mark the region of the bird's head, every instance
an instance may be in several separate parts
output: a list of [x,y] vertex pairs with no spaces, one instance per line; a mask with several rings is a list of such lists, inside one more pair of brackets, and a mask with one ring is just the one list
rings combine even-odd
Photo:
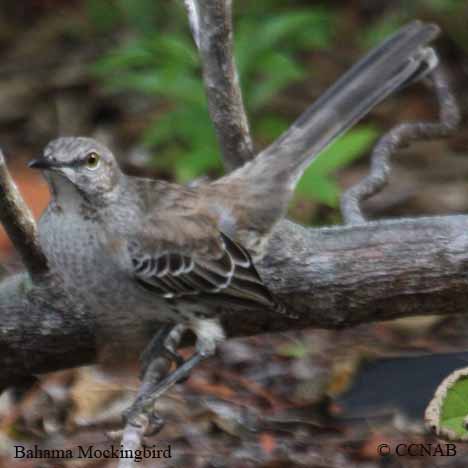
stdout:
[[98,200],[115,189],[122,173],[114,156],[110,150],[93,139],[82,137],[64,137],[52,141],[46,147],[42,156],[30,162],[29,167],[42,170],[51,187],[52,195],[58,198],[74,191],[80,194],[89,201]]

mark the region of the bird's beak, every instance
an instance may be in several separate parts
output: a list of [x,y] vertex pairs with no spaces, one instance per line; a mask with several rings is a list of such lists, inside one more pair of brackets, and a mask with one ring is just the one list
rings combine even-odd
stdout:
[[30,168],[42,170],[49,170],[53,168],[55,164],[51,161],[44,158],[39,158],[33,160],[28,163],[28,167]]

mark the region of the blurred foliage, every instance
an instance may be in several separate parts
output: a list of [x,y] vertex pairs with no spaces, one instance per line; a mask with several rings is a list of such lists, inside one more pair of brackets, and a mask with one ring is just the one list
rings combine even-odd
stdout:
[[[109,14],[100,1],[89,0],[89,15],[100,29],[107,30],[115,22],[124,20],[133,32],[132,37],[126,39],[95,65],[94,70],[105,82],[106,88],[114,92],[125,91],[137,91],[160,101],[162,111],[144,133],[143,140],[146,145],[155,149],[158,155],[154,160],[155,165],[173,170],[178,180],[185,182],[210,171],[221,169],[217,143],[209,117],[201,78],[198,56],[187,28],[184,12],[176,5],[172,5],[174,11],[166,11],[168,22],[160,25],[155,18],[155,5],[151,2],[133,2],[122,0],[113,3],[115,10]],[[274,140],[287,126],[287,120],[264,111],[281,90],[306,77],[305,70],[297,58],[300,52],[318,48],[325,48],[330,44],[333,18],[332,11],[321,6],[305,10],[296,9],[279,15],[265,15],[263,11],[239,17],[235,22],[235,39],[236,57],[245,100],[255,135],[262,141]],[[328,172],[354,159],[369,142],[370,129],[363,129],[351,133],[333,149],[327,150],[326,155],[332,157],[333,163],[323,164],[323,157],[306,174],[299,193],[305,196],[312,196],[326,203],[335,205],[339,192]],[[306,187],[309,182],[314,187]]]
[[371,147],[378,135],[377,129],[370,126],[360,126],[347,133],[340,138],[328,148],[321,152],[321,153],[310,167],[306,170],[297,187],[296,194],[307,198],[312,198],[331,206],[337,206],[340,194],[340,190],[336,182],[332,177],[332,173],[337,170],[348,165],[363,154]]
[[[95,64],[94,71],[109,92],[116,93],[129,91],[141,93],[156,103],[158,111],[142,136],[144,144],[154,152],[153,165],[170,170],[179,182],[186,182],[207,173],[221,172],[219,152],[213,128],[208,115],[197,52],[190,35],[182,2],[145,0],[115,0],[111,1],[87,0],[88,15],[96,29],[104,32],[119,29],[127,32],[109,53]],[[235,11],[235,51],[244,98],[255,139],[264,143],[271,141],[287,128],[290,119],[272,110],[275,98],[289,87],[306,83],[313,78],[314,70],[304,69],[304,55],[314,50],[326,50],[333,47],[333,32],[339,25],[341,10],[333,9],[328,2],[299,2],[292,7],[274,0],[260,0],[254,3],[238,1]],[[356,127],[327,149],[306,172],[298,187],[297,194],[301,197],[312,198],[331,206],[337,206],[339,189],[331,172],[345,166],[369,150],[376,137],[377,129],[369,127]],[[353,38],[363,47],[368,48],[392,32],[421,10],[444,14],[460,8],[461,0],[416,0],[412,2],[400,2]]]
[[[212,170],[221,170],[218,147],[207,109],[198,56],[187,28],[185,15],[176,4],[172,4],[175,11],[166,12],[170,18],[177,18],[180,24],[169,21],[169,25],[158,25],[156,20],[149,24],[148,19],[155,15],[147,14],[149,9],[154,12],[154,3],[148,2],[144,5],[122,0],[115,3],[118,12],[106,16],[99,1],[93,0],[89,2],[90,16],[103,28],[108,28],[109,17],[116,21],[123,16],[133,31],[132,37],[123,42],[95,65],[94,69],[105,81],[106,87],[112,91],[137,91],[161,101],[162,112],[148,128],[143,136],[144,143],[157,151],[158,157],[153,159],[156,165],[173,169],[178,180],[185,182]],[[262,14],[243,16],[235,21],[235,40],[236,58],[246,105],[255,135],[262,141],[270,141],[287,127],[287,122],[281,117],[264,112],[276,95],[291,84],[305,78],[305,72],[296,57],[302,51],[314,48],[324,48],[330,43],[332,14],[328,9],[321,7],[305,10],[294,10],[278,16]]]
[[[408,21],[417,18],[423,18],[427,20],[434,21],[441,25],[448,19],[452,27],[446,28],[444,28],[444,32],[452,36],[455,41],[463,48],[468,51],[468,30],[466,27],[466,21],[468,6],[466,0],[414,0],[410,2],[406,1],[394,2],[390,8],[384,11],[385,13],[361,33],[361,44],[365,47],[371,47],[381,41],[393,31]],[[453,27],[458,18],[460,21],[459,27]]]

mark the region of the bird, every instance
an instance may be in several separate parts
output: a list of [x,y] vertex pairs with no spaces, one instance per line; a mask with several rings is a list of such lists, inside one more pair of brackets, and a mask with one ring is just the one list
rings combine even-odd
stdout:
[[[436,65],[433,52],[425,45],[439,32],[436,26],[415,21],[395,34],[354,66],[292,125],[286,145],[279,154],[267,148],[250,161],[221,178],[191,186],[184,186],[173,182],[128,176],[121,169],[112,151],[94,139],[86,137],[60,137],[49,143],[41,156],[30,162],[29,166],[43,171],[51,192],[51,201],[38,222],[39,240],[48,260],[50,269],[62,278],[64,289],[74,301],[83,303],[96,312],[97,319],[108,314],[116,320],[141,320],[153,317],[165,325],[183,324],[196,334],[196,352],[179,377],[190,370],[195,363],[213,354],[226,335],[220,320],[220,307],[262,307],[287,316],[287,307],[266,286],[256,266],[265,254],[267,245],[275,226],[284,215],[299,178],[317,154],[391,93],[424,76]],[[312,128],[308,151],[296,151],[304,137],[306,121],[308,132]]]

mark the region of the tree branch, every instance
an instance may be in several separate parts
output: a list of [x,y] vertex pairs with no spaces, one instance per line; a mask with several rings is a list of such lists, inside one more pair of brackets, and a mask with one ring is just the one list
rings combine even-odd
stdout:
[[244,107],[233,51],[233,41],[231,0],[184,0],[188,13],[189,21],[194,39],[199,51],[203,69],[203,76],[208,103],[209,112],[216,131],[226,169],[231,170],[241,165],[253,157],[253,146],[247,117]]
[[16,185],[12,179],[6,166],[3,153],[0,149],[0,220],[15,248],[20,255],[25,265],[33,280],[37,280],[43,276],[48,272],[47,260],[38,243],[36,226],[32,214],[22,198]]
[[[221,310],[223,323],[230,337],[307,328],[345,328],[364,323],[425,314],[467,314],[468,290],[468,216],[447,216],[434,218],[402,219],[320,229],[308,229],[288,221],[280,222],[268,247],[268,254],[258,268],[268,287],[292,308],[300,319],[289,319],[263,309],[240,311],[234,315],[229,308]],[[25,376],[95,362],[98,358],[96,351],[103,339],[96,330],[93,314],[85,311],[78,313],[74,307],[53,308],[48,293],[41,288],[34,288],[26,294],[27,275],[21,274],[0,283],[0,365],[2,369],[0,386],[11,385]],[[108,325],[113,333],[113,339],[106,342],[118,358],[131,353],[127,343],[136,345],[131,350],[136,358],[148,337],[148,324],[133,323],[130,310],[128,319],[114,324],[110,316]]]
[[20,382],[24,379],[36,374],[77,366],[97,361],[95,323],[93,314],[78,310],[76,306],[69,304],[61,294],[60,288],[47,281],[41,281],[39,286],[32,285],[28,273],[21,273],[3,280],[0,284],[0,361],[3,367],[0,376],[0,390]]

